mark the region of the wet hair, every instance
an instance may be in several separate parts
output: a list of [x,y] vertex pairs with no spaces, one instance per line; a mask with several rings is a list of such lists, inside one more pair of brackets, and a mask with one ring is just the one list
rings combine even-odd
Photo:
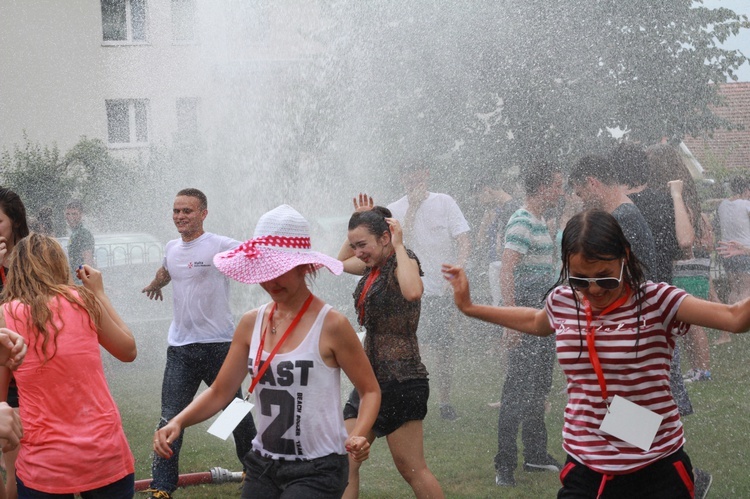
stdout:
[[575,186],[583,185],[588,177],[597,179],[607,185],[614,185],[620,183],[616,174],[615,169],[610,160],[603,156],[591,155],[581,158],[573,167],[570,172],[568,180],[569,184]]
[[735,195],[741,195],[750,188],[750,181],[747,177],[740,175],[730,177],[729,181],[729,185],[731,192]]
[[523,178],[524,189],[527,196],[536,195],[542,187],[549,185],[553,176],[561,173],[561,169],[558,164],[545,161],[532,162],[524,169]]
[[[53,238],[32,232],[30,235],[18,242],[11,256],[7,279],[2,295],[2,301],[6,303],[16,301],[28,307],[26,323],[29,333],[29,347],[40,353],[45,363],[56,355],[57,348],[57,336],[64,324],[57,325],[53,320],[54,314],[49,305],[51,298],[59,296],[83,310],[88,314],[96,328],[100,326],[101,312],[93,293],[84,287],[70,284],[70,273],[68,261],[60,244]],[[8,309],[11,316],[16,320],[21,320],[17,315],[17,307],[13,303]]]
[[176,196],[185,196],[197,198],[199,202],[199,207],[201,211],[207,209],[207,197],[203,192],[198,189],[194,188],[186,188],[179,191]]
[[83,204],[81,200],[77,199],[71,199],[66,205],[66,209],[77,210],[82,213],[83,211]]
[[353,230],[361,226],[365,226],[368,232],[376,237],[380,237],[386,232],[391,233],[385,218],[391,218],[392,215],[389,209],[379,206],[374,206],[371,210],[353,213],[348,224],[348,230]]
[[683,192],[682,196],[686,206],[690,212],[692,225],[697,239],[701,237],[701,210],[700,201],[695,181],[684,163],[680,154],[675,148],[667,144],[660,144],[649,147],[646,151],[649,164],[649,170],[650,174],[648,184],[650,188],[669,194],[668,182],[674,180],[683,180]]
[[20,240],[28,235],[30,231],[28,226],[26,210],[20,196],[8,188],[0,187],[0,208],[11,221],[12,223],[13,244],[17,244]]
[[[642,286],[645,282],[645,274],[641,263],[635,255],[617,220],[610,214],[602,210],[590,209],[574,215],[567,223],[562,236],[561,251],[562,267],[556,286],[566,285],[569,274],[569,264],[571,256],[578,255],[587,260],[599,260],[610,261],[623,259],[625,261],[622,279],[634,294],[637,305],[637,327],[639,336],[641,304],[643,293]],[[581,321],[581,309],[576,292],[573,296],[577,311],[582,352],[583,346],[583,339]],[[637,338],[635,347],[637,350],[638,342]]]
[[649,163],[647,155],[642,147],[632,142],[623,142],[618,145],[609,157],[617,176],[619,182],[629,187],[634,187],[643,185],[649,183]]

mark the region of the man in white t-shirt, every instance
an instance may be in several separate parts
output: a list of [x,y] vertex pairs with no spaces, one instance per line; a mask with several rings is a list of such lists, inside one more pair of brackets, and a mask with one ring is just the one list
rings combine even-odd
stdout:
[[729,277],[730,287],[729,303],[733,303],[750,294],[750,181],[742,176],[737,176],[730,179],[730,188],[733,194],[731,198],[722,201],[717,208],[721,235],[721,241],[718,249],[723,258],[722,264]]
[[435,352],[438,378],[440,410],[442,419],[455,420],[458,416],[450,401],[451,384],[456,331],[458,323],[457,310],[453,303],[452,291],[441,274],[441,264],[454,262],[461,267],[465,264],[470,253],[469,225],[454,199],[446,194],[428,192],[429,167],[421,163],[409,163],[401,168],[401,180],[407,195],[388,205],[393,215],[403,226],[405,243],[419,258],[424,275],[423,280],[424,290],[419,329],[419,341]]
[[[208,213],[206,195],[199,190],[190,188],[179,191],[174,201],[173,221],[181,237],[167,243],[162,267],[158,269],[154,280],[141,291],[153,300],[163,300],[161,288],[173,281],[173,318],[168,335],[167,359],[163,378],[160,428],[181,411],[191,402],[202,381],[210,386],[216,377],[229,349],[234,331],[234,323],[229,304],[229,281],[213,264],[213,255],[237,247],[241,243],[233,239],[204,231],[203,223]],[[148,491],[153,499],[169,499],[176,488],[179,474],[178,461],[182,440],[182,436],[171,444],[173,456],[167,460],[155,454],[152,466],[152,481]],[[251,450],[256,431],[252,417],[249,413],[233,432],[238,457],[244,468],[243,456]]]

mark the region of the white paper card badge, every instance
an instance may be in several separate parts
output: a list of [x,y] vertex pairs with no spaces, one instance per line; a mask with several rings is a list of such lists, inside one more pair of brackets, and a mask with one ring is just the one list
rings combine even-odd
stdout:
[[230,404],[214,422],[207,431],[211,434],[221,439],[226,440],[232,432],[238,425],[246,415],[250,412],[254,405],[251,403],[236,397]]
[[618,438],[645,451],[650,449],[663,418],[661,415],[640,406],[618,395],[615,395],[604,418],[600,428],[604,432]]

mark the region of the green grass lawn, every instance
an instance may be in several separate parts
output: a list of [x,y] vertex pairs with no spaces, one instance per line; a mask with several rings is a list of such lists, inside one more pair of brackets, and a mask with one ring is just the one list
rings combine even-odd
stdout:
[[[439,419],[434,391],[425,423],[425,448],[428,464],[449,498],[531,498],[554,497],[560,485],[556,474],[516,472],[517,486],[513,488],[499,488],[494,485],[493,459],[496,449],[497,411],[487,407],[487,403],[498,399],[503,376],[502,360],[495,347],[496,340],[493,332],[475,322],[465,324],[466,340],[458,354],[453,400],[462,418],[452,423]],[[696,414],[685,418],[687,450],[694,464],[712,473],[714,481],[709,498],[750,497],[750,478],[746,467],[750,460],[750,363],[746,360],[750,354],[750,338],[736,335],[732,343],[711,348],[713,381],[700,383],[689,387]],[[114,366],[115,362],[106,362],[112,390],[122,412],[125,429],[136,459],[136,480],[150,477],[151,446],[153,431],[159,416],[159,402],[164,350],[147,352],[133,364]],[[224,442],[206,433],[208,423],[188,429],[180,458],[181,473],[203,472],[217,465],[237,472],[239,468],[232,441]],[[361,498],[387,498],[414,497],[394,467],[384,438],[375,442],[371,457],[362,468]],[[558,368],[550,398],[551,410],[547,418],[550,453],[560,461],[564,459],[560,438],[564,400],[562,377]],[[239,497],[238,484],[187,487],[176,492],[176,498]]]

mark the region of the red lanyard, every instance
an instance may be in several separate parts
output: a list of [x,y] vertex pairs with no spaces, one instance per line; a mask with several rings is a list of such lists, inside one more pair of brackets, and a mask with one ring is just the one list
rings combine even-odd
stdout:
[[[589,301],[583,296],[583,300],[587,324],[587,333],[586,337],[589,356],[591,362],[598,379],[599,384],[602,392],[602,397],[606,404],[608,400],[608,395],[606,383],[603,372],[595,347],[595,330],[592,325],[593,319],[593,315]],[[626,302],[630,296],[630,290],[626,288],[625,294],[618,299],[603,310],[598,316],[600,318],[618,308]]]
[[253,373],[257,373],[253,378],[250,386],[248,390],[248,395],[252,393],[259,380],[262,378],[267,369],[270,365],[272,360],[282,345],[297,325],[309,307],[313,299],[313,294],[311,293],[283,335],[270,353],[260,370],[258,369],[263,351],[268,327],[272,320],[276,307],[276,303],[273,304],[269,314],[269,318],[262,334],[253,367]]
[[380,274],[380,267],[373,267],[370,272],[363,287],[362,291],[359,297],[357,304],[358,316],[358,320],[359,324],[363,324],[364,318],[364,303],[368,292],[373,283],[377,278]]

